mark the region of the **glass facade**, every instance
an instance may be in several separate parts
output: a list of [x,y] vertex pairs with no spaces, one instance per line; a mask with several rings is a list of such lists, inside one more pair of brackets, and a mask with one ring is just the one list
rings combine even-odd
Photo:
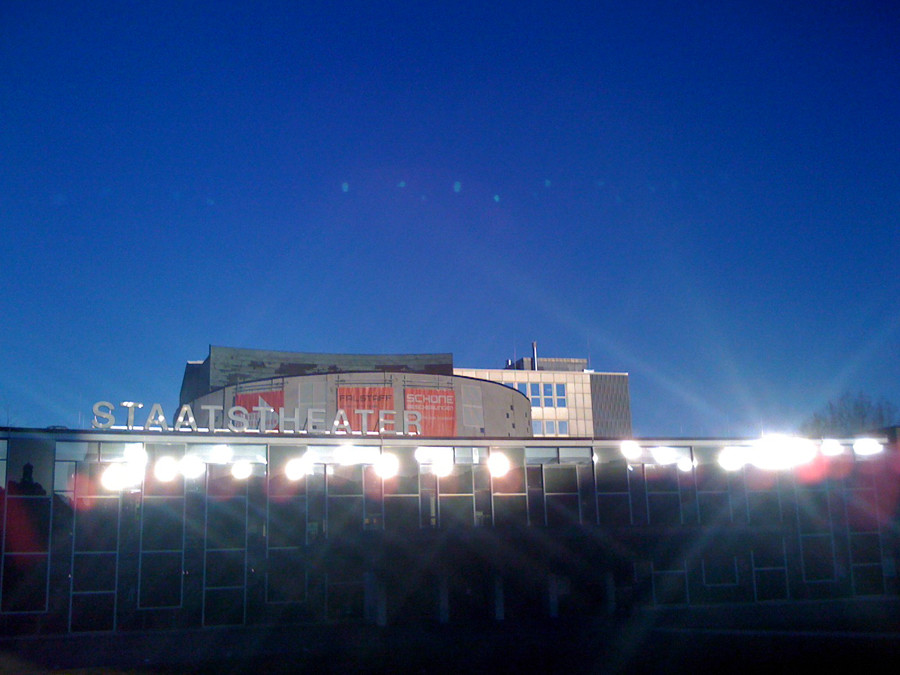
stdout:
[[[544,440],[487,442],[399,439],[302,439],[278,436],[232,436],[211,444],[205,434],[71,433],[63,439],[51,432],[0,439],[0,468],[4,476],[0,586],[0,625],[6,633],[142,630],[284,622],[451,620],[497,616],[527,618],[551,608],[558,613],[595,612],[611,603],[691,604],[847,597],[896,594],[897,493],[884,466],[897,456],[894,445],[875,457],[857,458],[850,452],[789,471],[765,471],[749,465],[728,472],[716,461],[724,443],[692,441],[670,446],[643,446],[628,460],[616,442],[586,443]],[[542,382],[538,396],[572,400],[576,390]]]

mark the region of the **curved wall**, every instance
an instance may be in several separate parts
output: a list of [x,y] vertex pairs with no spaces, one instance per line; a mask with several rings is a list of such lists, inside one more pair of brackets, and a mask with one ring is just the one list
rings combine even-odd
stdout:
[[214,428],[224,428],[228,421],[221,416],[235,406],[241,406],[249,412],[249,428],[260,428],[262,414],[264,428],[315,433],[358,433],[393,435],[418,435],[430,437],[464,437],[528,438],[532,436],[530,401],[517,391],[498,383],[460,376],[386,372],[355,372],[269,378],[227,386],[189,402],[200,426],[208,426],[210,413],[215,414]]

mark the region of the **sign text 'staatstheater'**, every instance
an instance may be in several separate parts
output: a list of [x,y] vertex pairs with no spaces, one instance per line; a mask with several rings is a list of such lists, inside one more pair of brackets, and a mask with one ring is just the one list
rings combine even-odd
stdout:
[[[405,435],[414,436],[422,434],[422,413],[415,410],[406,410],[401,415],[391,409],[352,409],[350,417],[347,410],[338,407],[332,420],[326,421],[326,408],[295,408],[289,411],[282,407],[277,410],[269,406],[255,406],[251,409],[238,405],[226,409],[223,405],[206,404],[199,407],[206,413],[207,427],[199,427],[192,408],[189,404],[182,405],[171,428],[159,403],[152,403],[143,425],[136,424],[136,412],[144,407],[143,403],[126,401],[119,404],[125,409],[123,424],[127,430],[212,432],[219,431],[295,434],[380,435]],[[116,406],[108,401],[98,401],[93,406],[92,428],[113,429],[117,422]],[[251,411],[259,422],[251,427]]]

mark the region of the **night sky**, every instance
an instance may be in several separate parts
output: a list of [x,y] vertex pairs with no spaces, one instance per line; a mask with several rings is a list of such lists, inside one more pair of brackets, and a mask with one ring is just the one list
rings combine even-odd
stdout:
[[846,389],[900,402],[900,5],[888,2],[355,2],[7,2],[0,10],[0,425],[85,427],[95,400],[159,402],[173,415],[185,361],[205,358],[209,344],[281,350],[362,353],[452,351],[457,367],[499,367],[538,344],[539,356],[588,357],[594,370],[630,372],[634,429],[640,435],[739,435],[788,430]]

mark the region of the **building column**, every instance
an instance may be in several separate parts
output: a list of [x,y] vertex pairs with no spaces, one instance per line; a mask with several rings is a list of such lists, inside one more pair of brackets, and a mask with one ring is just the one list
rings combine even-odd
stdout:
[[449,594],[449,578],[446,572],[441,572],[437,578],[437,600],[438,620],[440,624],[448,624],[450,619]]
[[504,621],[505,617],[505,600],[503,578],[500,574],[495,574],[493,580],[494,614],[494,619],[497,621]]
[[608,616],[613,616],[616,612],[616,590],[614,574],[612,570],[607,570],[604,574],[605,598],[605,608]]
[[548,575],[548,608],[550,618],[555,619],[559,617],[559,580],[556,574],[552,573]]

